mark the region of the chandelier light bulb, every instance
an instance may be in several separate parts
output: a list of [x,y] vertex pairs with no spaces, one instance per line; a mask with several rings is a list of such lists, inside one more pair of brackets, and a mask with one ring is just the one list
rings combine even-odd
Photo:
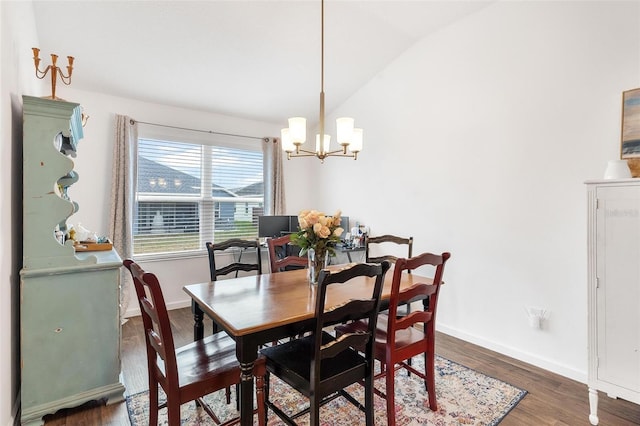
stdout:
[[316,133],[316,153],[323,154],[330,152],[330,140],[331,136],[326,134],[325,133],[324,138],[322,146],[321,147],[320,140],[320,135]]
[[282,148],[285,152],[290,153],[295,151],[295,146],[292,141],[290,136],[290,132],[289,128],[285,128],[281,129],[281,134]]
[[361,128],[354,128],[353,131],[351,144],[349,146],[349,150],[353,153],[357,153],[361,151],[363,147],[363,129]]
[[350,144],[352,140],[353,133],[354,127],[354,119],[347,117],[343,117],[336,120],[337,136],[337,141],[340,145],[345,146]]
[[306,119],[303,117],[293,117],[288,119],[289,125],[289,133],[291,141],[294,145],[299,145],[303,144],[306,140]]

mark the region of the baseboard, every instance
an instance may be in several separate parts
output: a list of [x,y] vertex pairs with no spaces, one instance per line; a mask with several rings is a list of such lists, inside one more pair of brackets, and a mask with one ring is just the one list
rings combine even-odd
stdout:
[[[187,299],[183,300],[166,304],[167,310],[171,310],[183,308],[191,306],[191,299]],[[139,307],[136,302],[136,307],[131,307],[124,313],[123,317],[125,318],[136,317],[142,315]]]
[[455,328],[449,327],[445,324],[439,323],[436,328],[440,332],[477,345],[535,366],[565,377],[583,383],[587,384],[587,372],[578,370],[574,368],[561,364],[549,359],[494,342],[475,335],[470,334]]

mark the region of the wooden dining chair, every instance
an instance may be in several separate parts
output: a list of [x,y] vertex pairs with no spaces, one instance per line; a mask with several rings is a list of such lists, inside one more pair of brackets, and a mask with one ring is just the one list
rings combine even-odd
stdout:
[[[337,271],[323,270],[320,274],[315,303],[315,327],[310,335],[277,345],[262,349],[261,353],[266,359],[267,372],[265,389],[265,403],[274,413],[288,424],[295,424],[294,420],[303,414],[310,413],[310,426],[320,425],[319,409],[321,405],[340,396],[344,397],[364,412],[367,426],[374,426],[373,405],[373,378],[374,354],[373,340],[380,302],[380,297],[385,274],[391,265],[386,261],[381,264],[359,264]],[[274,374],[294,389],[309,398],[310,407],[289,417],[280,408],[269,400],[269,374]],[[370,287],[370,293],[361,295],[360,299],[352,300],[333,306],[327,306],[327,293],[330,286],[348,285],[349,281],[363,277],[374,277],[375,281]],[[368,327],[355,333],[347,333],[337,339],[323,329],[327,326],[346,321],[357,320],[365,317],[369,323]],[[364,407],[344,390],[348,386],[359,381],[364,381],[365,391],[365,402]],[[352,347],[363,348],[361,353]]]
[[[375,338],[375,357],[382,365],[381,371],[375,378],[386,377],[386,394],[376,390],[376,392],[387,401],[388,426],[395,426],[394,379],[395,371],[400,368],[404,368],[423,379],[428,393],[429,408],[433,411],[437,410],[435,383],[435,327],[438,298],[445,264],[450,257],[450,253],[446,252],[439,255],[428,253],[424,253],[409,259],[397,259],[393,272],[392,287],[388,314],[379,314]],[[410,288],[400,291],[400,283],[403,272],[420,267],[430,265],[436,269],[431,283],[415,282]],[[339,336],[368,331],[370,326],[366,321],[361,320],[336,326],[336,335]],[[428,298],[428,306],[423,310],[417,310],[402,318],[397,315],[398,306],[413,300]],[[420,354],[424,355],[424,372],[420,372],[407,361]],[[365,350],[365,346],[360,346],[359,350]]]
[[[258,239],[248,240],[238,239],[234,238],[218,243],[205,242],[208,253],[211,281],[215,281],[220,277],[233,273],[237,278],[239,271],[246,272],[256,271],[258,275],[262,274],[262,265],[260,245]],[[220,261],[215,258],[225,254],[232,256],[232,261],[222,266]],[[221,327],[213,320],[213,333],[217,333]],[[252,256],[248,261],[246,255]],[[246,261],[241,261],[244,255]]]
[[292,247],[290,243],[290,234],[279,237],[267,239],[267,243],[271,270],[271,273],[275,273],[293,269],[300,269],[308,267],[308,261],[307,257],[303,257],[292,254]]
[[[125,259],[124,266],[131,272],[142,315],[147,353],[147,360],[149,383],[149,425],[157,425],[159,409],[168,408],[168,425],[173,426],[180,426],[180,405],[190,401],[196,401],[217,424],[221,423],[217,416],[201,397],[239,383],[241,371],[236,356],[235,342],[224,333],[219,333],[178,348],[174,347],[174,341],[168,314],[159,282],[154,274],[146,272],[131,259]],[[256,381],[256,394],[258,421],[260,425],[266,425],[266,417],[264,401],[264,377],[266,373],[264,358],[260,357],[255,363],[253,371]],[[166,395],[166,403],[158,406],[158,386],[162,387]],[[240,419],[236,418],[222,423],[226,425],[236,423]]]

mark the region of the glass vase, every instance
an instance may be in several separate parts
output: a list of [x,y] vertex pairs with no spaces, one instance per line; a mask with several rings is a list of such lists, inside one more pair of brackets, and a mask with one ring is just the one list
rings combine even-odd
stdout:
[[321,270],[325,268],[328,264],[328,251],[317,251],[313,248],[308,248],[308,272],[309,282],[314,285],[318,284],[319,275]]

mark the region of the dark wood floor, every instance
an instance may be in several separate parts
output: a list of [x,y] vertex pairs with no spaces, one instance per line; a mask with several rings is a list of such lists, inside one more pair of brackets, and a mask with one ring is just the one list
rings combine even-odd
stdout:
[[[582,384],[449,336],[439,333],[437,337],[437,353],[449,359],[527,390],[528,394],[502,422],[500,426],[547,425],[588,426],[589,405],[586,385]],[[147,390],[145,349],[142,332],[141,319],[137,317],[130,320],[123,326],[122,357],[123,379],[128,395]],[[109,406],[101,404],[90,403],[78,408],[65,410],[45,418],[47,426],[78,425],[129,425],[126,406],[123,402]],[[613,426],[640,425],[640,406],[623,400],[614,400],[601,393],[599,410],[600,426]],[[177,346],[191,342],[193,319],[189,308],[170,311]],[[205,326],[210,330],[210,321]]]

